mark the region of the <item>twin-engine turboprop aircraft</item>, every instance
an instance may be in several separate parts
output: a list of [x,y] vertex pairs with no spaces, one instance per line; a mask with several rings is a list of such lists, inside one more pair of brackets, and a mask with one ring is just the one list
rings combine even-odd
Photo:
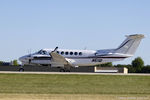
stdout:
[[120,61],[125,59],[126,58],[133,56],[142,39],[143,37],[144,39],[144,35],[140,34],[137,34],[133,35],[125,36],[127,37],[125,40],[118,48],[114,49],[96,50],[72,50],[62,49],[58,49],[58,47],[57,46],[54,50],[52,49],[43,49],[35,53],[21,57],[19,59],[22,63],[24,65],[48,65],[52,67],[58,67],[62,69],[59,71],[69,71],[70,67],[87,66],[93,66],[106,63],[109,62]]

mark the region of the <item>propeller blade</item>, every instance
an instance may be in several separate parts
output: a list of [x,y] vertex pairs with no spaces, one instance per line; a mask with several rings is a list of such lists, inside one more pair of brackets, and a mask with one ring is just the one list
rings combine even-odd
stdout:
[[51,52],[56,52],[58,48],[57,46],[54,50],[54,51]]

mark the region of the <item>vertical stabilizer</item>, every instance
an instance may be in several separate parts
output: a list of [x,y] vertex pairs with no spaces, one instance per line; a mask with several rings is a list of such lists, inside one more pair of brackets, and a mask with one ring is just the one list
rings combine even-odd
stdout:
[[116,49],[115,50],[116,53],[120,53],[124,54],[135,55],[133,54],[137,51],[136,50],[138,47],[141,41],[144,37],[144,35],[140,34],[137,34],[133,35],[125,36],[127,37],[123,43]]

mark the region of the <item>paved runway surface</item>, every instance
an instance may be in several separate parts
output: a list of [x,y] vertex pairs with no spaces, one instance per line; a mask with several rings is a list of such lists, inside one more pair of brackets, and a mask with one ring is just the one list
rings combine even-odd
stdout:
[[88,73],[82,72],[84,73],[78,72],[25,72],[11,71],[0,71],[0,73],[11,74],[69,74],[67,75],[71,74],[82,75],[135,75],[146,76],[150,76],[150,74],[140,74],[136,73],[132,74],[128,74],[116,73]]

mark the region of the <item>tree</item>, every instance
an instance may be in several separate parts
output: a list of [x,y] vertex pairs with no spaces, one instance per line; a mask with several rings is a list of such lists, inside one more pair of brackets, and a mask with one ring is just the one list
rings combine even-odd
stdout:
[[13,60],[13,64],[14,66],[18,66],[18,61],[17,60]]
[[3,65],[3,61],[0,61],[0,65]]
[[135,72],[141,72],[142,67],[144,66],[144,62],[141,57],[139,57],[135,58],[132,62],[132,66],[135,70]]
[[118,65],[114,65],[114,67],[127,67],[127,65],[126,65],[116,64]]
[[148,66],[144,66],[141,71],[143,73],[150,73],[150,65],[146,65]]
[[105,64],[102,64],[99,66],[104,67],[113,67],[113,66],[112,62],[109,62]]

